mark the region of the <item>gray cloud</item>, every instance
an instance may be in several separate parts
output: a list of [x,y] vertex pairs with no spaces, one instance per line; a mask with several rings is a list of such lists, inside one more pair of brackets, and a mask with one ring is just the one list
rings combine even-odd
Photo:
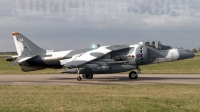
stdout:
[[[85,47],[89,47],[93,42],[101,44],[99,45],[122,44],[134,44],[143,41],[160,40],[174,47],[182,47],[186,49],[196,48],[200,47],[199,43],[200,39],[199,37],[200,33],[199,31],[200,27],[200,11],[198,6],[199,2],[194,0],[190,0],[190,3],[185,5],[184,3],[178,6],[177,4],[172,4],[177,7],[173,9],[174,12],[166,11],[169,13],[153,14],[151,7],[153,0],[145,1],[147,0],[135,0],[134,3],[142,9],[138,15],[137,11],[132,13],[122,14],[115,13],[113,14],[93,14],[93,12],[90,14],[77,14],[73,12],[72,14],[58,14],[58,10],[50,13],[52,14],[27,14],[23,13],[19,14],[17,13],[11,14],[16,8],[16,0],[10,0],[8,1],[0,1],[1,6],[0,9],[0,33],[0,51],[15,51],[15,48],[11,33],[11,32],[16,31],[21,33],[40,46],[46,49],[64,50],[84,48]],[[19,2],[24,12],[25,10],[25,4],[23,0],[19,1]],[[185,6],[189,6],[189,13],[186,13]],[[171,5],[167,6],[168,10],[170,10]],[[137,8],[132,5],[134,9],[138,9]],[[117,7],[119,11],[122,8]],[[176,2],[178,0],[171,0]],[[129,5],[125,5],[126,8]],[[94,8],[93,6],[91,10]],[[76,8],[73,10],[77,10]]]

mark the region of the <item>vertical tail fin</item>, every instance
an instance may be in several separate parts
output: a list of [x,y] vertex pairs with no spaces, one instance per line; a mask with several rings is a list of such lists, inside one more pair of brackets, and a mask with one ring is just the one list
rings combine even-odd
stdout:
[[15,32],[12,33],[14,40],[18,55],[20,56],[27,55],[31,55],[35,54],[44,53],[47,51],[39,47],[32,42],[24,36],[22,34]]

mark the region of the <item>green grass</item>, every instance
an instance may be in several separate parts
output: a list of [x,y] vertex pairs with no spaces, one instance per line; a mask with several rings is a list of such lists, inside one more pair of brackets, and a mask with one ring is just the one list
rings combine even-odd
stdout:
[[122,111],[126,112],[130,111],[141,112],[168,112],[172,111],[181,112],[189,112],[187,111],[196,112],[200,111],[200,95],[199,93],[200,89],[200,85],[146,85],[128,86],[124,86],[119,86],[0,86],[0,95],[1,93],[0,102],[0,112],[9,112],[13,111],[18,112],[39,112],[43,111],[45,112],[68,111],[82,111],[86,112],[90,111],[92,112],[97,111],[122,112]]
[[[138,85],[132,86],[126,85],[114,86],[63,86],[59,85],[57,86],[0,86],[0,112],[42,112],[78,111],[89,112],[87,111],[95,112],[93,111],[120,112],[129,112],[133,111],[138,112],[167,112],[171,111],[182,112],[198,112],[200,109],[200,95],[199,93],[200,89],[200,85]],[[187,74],[185,73],[196,74],[200,74],[200,56],[196,56],[195,58],[191,59],[172,62],[143,66],[141,66],[142,72],[146,74],[170,73]],[[10,66],[11,63],[5,61],[4,57],[0,59],[0,74],[57,74],[60,70],[49,69],[26,73],[22,72],[19,66]]]
[[[195,58],[191,59],[176,61],[172,62],[160,63],[159,65],[157,64],[153,64],[149,65],[141,66],[142,72],[144,74],[200,74],[200,56],[196,56]],[[9,74],[56,74],[60,73],[61,69],[57,69],[57,70],[54,69],[50,69],[42,70],[31,72],[26,73],[21,71],[21,68],[18,66],[10,66],[12,62],[6,62],[4,58],[0,58],[0,72],[1,76],[3,73],[4,75]]]
[[178,61],[162,63],[158,64],[155,64],[142,66],[141,65],[142,73],[147,74],[200,74],[200,57],[198,56],[194,57],[196,58],[183,60]]

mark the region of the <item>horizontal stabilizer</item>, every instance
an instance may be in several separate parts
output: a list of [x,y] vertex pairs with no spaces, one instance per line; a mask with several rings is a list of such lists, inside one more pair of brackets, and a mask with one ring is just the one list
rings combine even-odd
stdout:
[[29,56],[23,57],[19,57],[10,65],[14,66],[18,64],[19,63],[21,63],[30,59],[37,56],[38,55],[31,55]]

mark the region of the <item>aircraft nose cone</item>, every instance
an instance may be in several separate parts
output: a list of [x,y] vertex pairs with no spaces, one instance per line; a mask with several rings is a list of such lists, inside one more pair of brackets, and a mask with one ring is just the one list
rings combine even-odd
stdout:
[[195,54],[187,50],[180,50],[178,51],[179,53],[179,58],[180,60],[183,59],[193,58],[195,55]]

